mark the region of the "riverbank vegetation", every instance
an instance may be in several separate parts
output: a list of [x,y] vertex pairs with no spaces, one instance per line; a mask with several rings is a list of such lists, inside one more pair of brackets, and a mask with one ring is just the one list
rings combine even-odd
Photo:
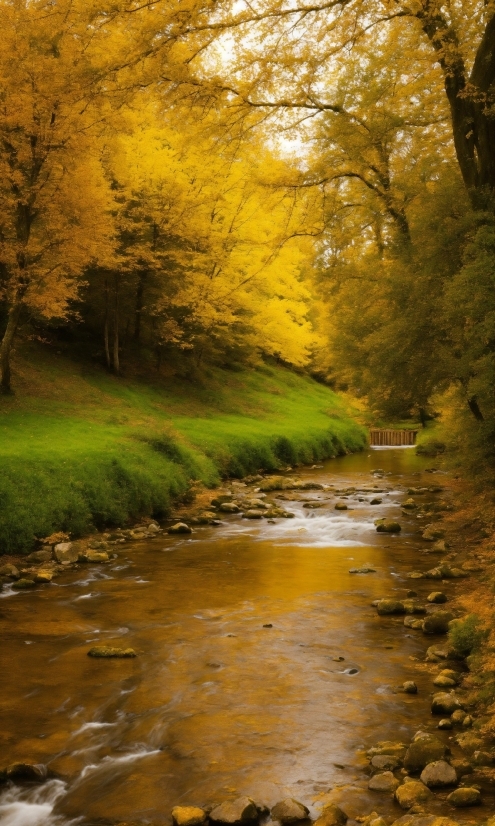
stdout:
[[212,487],[227,476],[239,477],[262,469],[272,470],[296,463],[309,463],[364,447],[367,432],[351,418],[342,400],[331,390],[302,375],[274,365],[261,364],[251,370],[232,372],[211,368],[193,380],[177,379],[164,383],[110,376],[101,368],[54,355],[28,343],[16,360],[19,394],[5,399],[0,417],[0,437],[2,441],[2,473],[0,479],[0,550],[11,553],[31,551],[34,541],[61,530],[77,536],[103,526],[120,525],[143,514],[161,518],[169,513],[172,503],[190,495],[196,481]]

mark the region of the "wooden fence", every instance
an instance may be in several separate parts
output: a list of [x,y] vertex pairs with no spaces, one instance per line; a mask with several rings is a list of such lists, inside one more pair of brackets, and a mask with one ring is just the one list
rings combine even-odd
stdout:
[[370,429],[370,446],[395,446],[414,445],[416,440],[417,430],[411,430],[379,429]]

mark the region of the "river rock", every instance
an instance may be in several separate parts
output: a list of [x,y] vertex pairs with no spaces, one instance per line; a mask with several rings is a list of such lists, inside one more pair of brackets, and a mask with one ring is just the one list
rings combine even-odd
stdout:
[[422,572],[413,570],[407,573],[407,578],[419,580],[424,578],[424,574]]
[[440,672],[433,681],[433,684],[438,687],[445,688],[451,688],[456,687],[457,681],[446,675]]
[[51,582],[54,576],[53,571],[47,570],[39,570],[35,575],[35,582],[40,584],[47,583]]
[[467,715],[465,711],[464,710],[459,708],[454,711],[451,715],[451,721],[455,724],[462,725],[462,724],[464,720]]
[[323,502],[311,501],[313,502],[308,502],[304,503],[303,508],[310,509],[319,509],[325,506]]
[[257,806],[251,798],[243,796],[233,801],[226,801],[213,809],[210,813],[210,818],[213,822],[227,824],[232,824],[251,823],[258,820],[259,814]]
[[8,779],[14,782],[21,781],[43,782],[47,777],[47,771],[46,766],[39,764],[32,764],[19,762],[9,765],[5,770],[5,774]]
[[78,554],[78,561],[84,563],[105,563],[110,561],[109,554],[105,551],[99,551],[89,549],[85,551]]
[[397,533],[401,532],[401,526],[398,522],[390,520],[382,520],[376,527],[376,531],[378,532],[393,533]]
[[412,615],[407,615],[404,619],[404,626],[411,629],[416,630],[422,630],[423,626],[423,619],[421,619]]
[[440,634],[447,633],[449,629],[449,623],[454,617],[452,612],[444,610],[438,610],[426,616],[423,623],[423,632],[426,634]]
[[14,590],[27,590],[35,587],[36,584],[33,579],[24,578],[20,578],[11,585]]
[[307,818],[309,814],[308,807],[292,798],[287,798],[276,804],[271,810],[271,816],[273,820],[278,821],[283,824],[296,822]]
[[425,541],[430,541],[434,542],[436,540],[444,538],[444,530],[440,528],[436,527],[430,525],[425,528],[422,535],[422,539]]
[[177,806],[172,809],[172,818],[176,826],[200,826],[206,822],[207,818],[207,813],[202,808],[191,806]]
[[405,681],[402,686],[402,689],[404,693],[411,694],[416,694],[418,693],[418,689],[416,683],[413,681]]
[[430,788],[434,788],[455,785],[457,782],[457,774],[454,768],[444,760],[440,760],[428,764],[422,772],[420,778],[421,782]]
[[265,479],[259,484],[259,490],[263,492],[267,492],[279,490],[284,490],[291,489],[295,481],[281,476],[273,476]]
[[220,505],[233,500],[233,493],[226,493],[218,495],[213,499],[212,499],[210,503],[212,507],[219,507]]
[[461,703],[454,693],[441,692],[434,695],[431,704],[431,710],[433,714],[445,714],[449,715],[461,707]]
[[421,804],[427,802],[431,796],[430,790],[420,781],[408,779],[395,790],[395,797],[402,809],[409,809],[416,804]]
[[346,813],[341,808],[335,804],[330,804],[324,808],[321,814],[314,823],[313,826],[343,826],[347,823],[348,817]]
[[451,730],[453,727],[452,721],[448,718],[443,718],[438,722],[437,727],[440,730]]
[[51,548],[48,550],[41,550],[35,551],[29,554],[26,558],[28,562],[37,563],[41,563],[49,561],[52,559],[52,552]]
[[377,505],[382,504],[382,499],[378,497],[375,497],[370,500],[370,505]]
[[424,573],[424,577],[430,579],[437,579],[439,580],[443,578],[442,572],[439,567],[437,567],[427,571]]
[[191,534],[192,530],[189,525],[183,522],[179,522],[169,527],[167,532],[170,534]]
[[257,509],[250,509],[248,510],[243,512],[243,517],[249,519],[262,519],[263,517],[263,513],[261,510]]
[[407,615],[421,615],[426,614],[426,609],[423,604],[412,598],[408,598],[402,601]]
[[408,771],[415,772],[419,772],[423,770],[427,764],[444,758],[446,753],[446,748],[443,742],[439,738],[434,735],[425,733],[419,733],[415,738],[408,748],[404,757],[404,766]]
[[462,659],[462,656],[451,646],[446,643],[440,646],[438,644],[428,647],[425,658],[427,662],[440,662],[441,660],[452,659]]
[[404,614],[406,611],[404,604],[402,601],[394,599],[382,599],[376,604],[377,611],[380,616],[389,615],[400,614]]
[[361,566],[363,567],[349,569],[349,573],[354,574],[368,574],[366,573],[376,572],[376,569],[373,568],[368,566]]
[[369,759],[373,759],[375,756],[382,755],[393,756],[402,761],[404,757],[408,747],[403,743],[395,741],[381,741],[367,751],[367,755]]
[[259,498],[255,498],[253,499],[249,499],[243,500],[242,504],[244,508],[249,509],[268,509],[273,506]]
[[87,652],[88,656],[96,658],[133,658],[137,656],[135,651],[131,648],[122,649],[124,648],[106,646],[95,646]]
[[66,562],[70,563],[77,562],[78,558],[78,551],[72,542],[62,542],[55,545],[54,550],[54,556],[57,562],[62,563]]
[[6,577],[14,580],[19,579],[20,575],[19,570],[12,564],[8,563],[0,567],[0,577]]
[[219,505],[219,511],[226,513],[233,513],[231,514],[239,513],[240,509],[239,505],[234,502],[224,502]]
[[417,508],[418,506],[416,502],[411,498],[410,498],[403,502],[401,507],[407,510],[412,510]]
[[429,594],[427,598],[427,601],[434,604],[442,604],[447,602],[448,600],[447,596],[442,592],[435,591]]
[[379,755],[375,755],[371,760],[371,764],[372,768],[381,771],[393,771],[401,766],[401,761],[394,755],[381,754]]
[[471,763],[465,758],[452,759],[451,764],[455,770],[459,779],[473,772],[473,767]]
[[460,787],[449,794],[447,798],[448,803],[456,808],[472,806],[481,804],[481,794],[478,789],[469,787]]
[[370,780],[367,787],[371,790],[382,792],[394,792],[400,784],[391,771],[385,771],[374,775]]
[[335,507],[336,510],[341,510],[343,511],[348,509],[348,505],[342,502],[337,502],[334,507]]

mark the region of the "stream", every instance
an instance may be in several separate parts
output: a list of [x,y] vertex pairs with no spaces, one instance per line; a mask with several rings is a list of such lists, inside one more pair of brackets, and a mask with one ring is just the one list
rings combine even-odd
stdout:
[[[426,471],[430,463],[408,448],[375,449],[329,461],[320,469],[298,471],[297,477],[325,484],[329,489],[269,495],[296,515],[273,524],[226,515],[220,527],[198,526],[192,536],[168,536],[115,547],[119,556],[107,565],[83,565],[36,591],[1,594],[2,644],[0,654],[0,728],[2,764],[20,761],[45,764],[58,777],[38,786],[4,787],[0,796],[1,826],[62,826],[124,821],[169,823],[173,805],[210,805],[243,794],[269,806],[288,796],[304,802],[315,817],[325,802],[339,803],[352,818],[374,810],[399,818],[403,812],[389,795],[369,791],[365,750],[380,740],[409,740],[419,728],[437,731],[430,713],[431,675],[423,666],[425,649],[438,639],[404,627],[402,617],[379,617],[370,602],[380,596],[404,595],[413,586],[422,600],[434,589],[428,580],[408,581],[407,570],[431,567],[437,558],[422,540],[417,515],[400,513],[409,487],[443,485],[445,475]],[[87,657],[88,648],[97,643],[135,648],[136,659],[100,660]],[[377,534],[373,520],[383,516],[398,518],[403,528],[400,535]],[[444,803],[445,791],[430,810],[472,823],[472,812],[453,811]],[[407,680],[416,680],[418,695],[407,695],[393,690]],[[369,563],[375,573],[350,574],[348,570]],[[447,494],[430,493],[417,498],[418,505]],[[441,588],[453,597],[458,585],[451,580]],[[337,499],[347,503],[348,511],[334,510]],[[344,497],[333,492],[351,487],[356,489]],[[323,506],[312,511],[303,504],[315,501]],[[489,808],[483,806],[475,813],[482,820]],[[378,495],[382,504],[369,504]],[[453,732],[440,732],[446,741]]]

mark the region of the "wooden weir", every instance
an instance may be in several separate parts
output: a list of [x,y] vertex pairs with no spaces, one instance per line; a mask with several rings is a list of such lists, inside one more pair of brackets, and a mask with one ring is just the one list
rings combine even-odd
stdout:
[[413,430],[405,429],[401,430],[391,429],[382,429],[374,428],[370,430],[370,446],[401,446],[414,445],[416,440],[417,430]]

